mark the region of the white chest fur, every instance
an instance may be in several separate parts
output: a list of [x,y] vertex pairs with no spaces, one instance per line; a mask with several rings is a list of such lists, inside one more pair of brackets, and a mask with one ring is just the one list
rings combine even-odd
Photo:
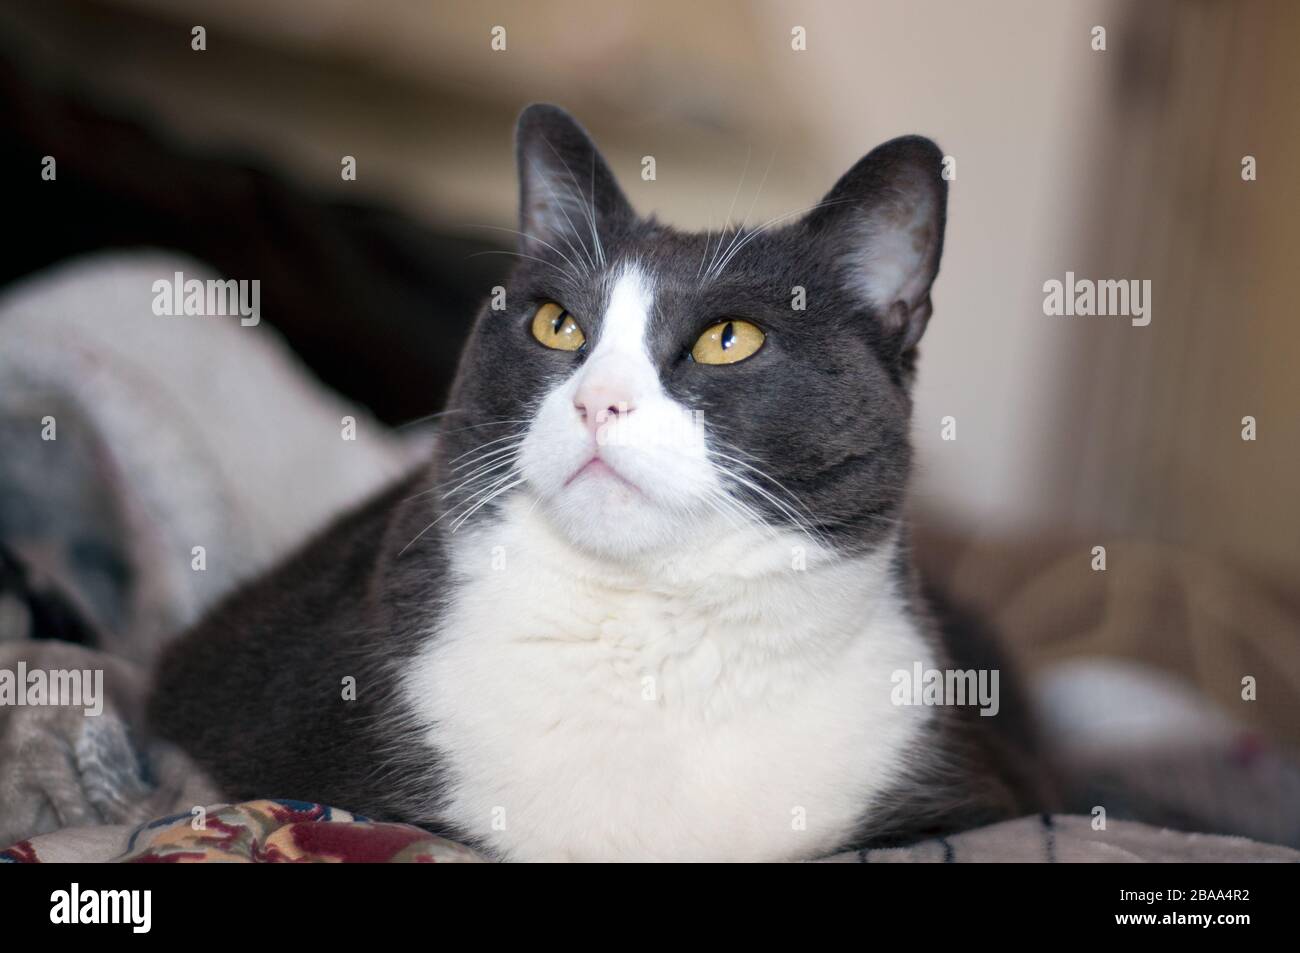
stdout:
[[891,672],[934,663],[930,650],[903,612],[888,571],[890,551],[850,560],[800,554],[801,539],[719,531],[708,546],[635,571],[619,570],[574,552],[523,499],[505,505],[501,520],[456,541],[451,599],[442,623],[407,675],[405,688],[448,777],[443,799],[446,816],[511,859],[773,859],[814,857],[838,845],[919,752],[914,745],[929,710],[891,704]]

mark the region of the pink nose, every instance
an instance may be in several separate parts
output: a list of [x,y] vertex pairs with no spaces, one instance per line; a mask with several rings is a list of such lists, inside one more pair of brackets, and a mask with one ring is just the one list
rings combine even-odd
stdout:
[[594,436],[609,419],[624,417],[635,410],[635,403],[628,389],[619,385],[601,382],[593,382],[581,386],[574,397],[574,407],[587,428]]

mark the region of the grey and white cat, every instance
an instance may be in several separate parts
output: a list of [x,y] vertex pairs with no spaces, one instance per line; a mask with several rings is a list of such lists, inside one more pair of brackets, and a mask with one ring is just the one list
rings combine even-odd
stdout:
[[[447,424],[430,466],[325,532],[279,570],[237,592],[164,655],[149,710],[154,727],[195,754],[232,797],[294,797],[427,826],[508,859],[792,859],[994,819],[1018,807],[972,720],[951,709],[893,704],[891,673],[948,666],[954,656],[917,593],[903,512],[909,471],[910,380],[944,240],[946,193],[937,146],[922,137],[893,139],[858,162],[819,205],[797,220],[717,235],[685,234],[634,213],[588,136],[563,110],[539,104],[522,113],[516,135],[522,195],[519,262],[507,282],[504,311],[485,306],[463,353]],[[343,697],[346,678],[356,679],[356,700]],[[805,309],[792,308],[796,287],[804,289]]]

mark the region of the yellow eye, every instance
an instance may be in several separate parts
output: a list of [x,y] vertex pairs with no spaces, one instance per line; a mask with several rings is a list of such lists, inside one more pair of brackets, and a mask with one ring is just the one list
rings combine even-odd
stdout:
[[716,324],[707,329],[698,339],[691,352],[692,357],[697,363],[713,365],[730,364],[742,361],[756,353],[764,344],[765,334],[752,323],[741,320],[728,320]]
[[538,309],[533,319],[531,329],[534,337],[548,348],[566,351],[577,351],[585,342],[585,336],[574,318],[560,305],[554,302],[547,302]]

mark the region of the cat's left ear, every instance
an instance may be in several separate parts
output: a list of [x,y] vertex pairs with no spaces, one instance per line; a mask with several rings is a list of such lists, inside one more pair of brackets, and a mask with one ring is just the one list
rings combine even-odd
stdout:
[[868,309],[876,314],[903,354],[911,350],[921,338],[931,313],[930,288],[937,274],[942,249],[946,214],[947,183],[942,174],[943,155],[933,141],[915,135],[892,140],[874,149],[847,172],[804,223],[811,239],[838,271],[839,280]]
[[592,140],[574,118],[563,109],[549,104],[532,104],[521,113],[516,126],[516,149],[520,187],[520,229],[525,247],[544,242],[561,249],[572,249],[575,243],[597,260],[598,236],[612,226],[634,218],[634,212]]

